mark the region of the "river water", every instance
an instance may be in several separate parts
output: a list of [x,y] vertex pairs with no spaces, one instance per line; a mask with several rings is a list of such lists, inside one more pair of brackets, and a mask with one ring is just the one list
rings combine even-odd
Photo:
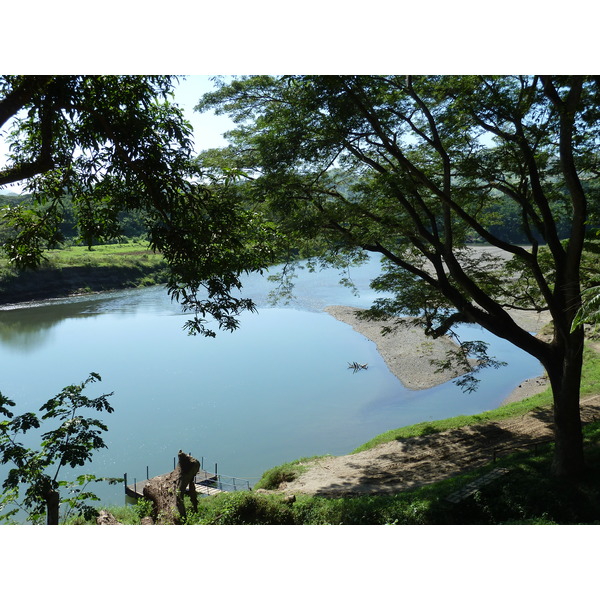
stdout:
[[[68,384],[82,382],[92,370],[102,375],[102,382],[89,385],[85,393],[93,397],[110,391],[114,413],[100,415],[110,430],[103,436],[109,448],[98,452],[85,471],[100,476],[146,479],[147,468],[151,477],[171,470],[179,448],[204,460],[204,468],[212,471],[216,462],[220,473],[254,481],[268,468],[300,457],[347,453],[381,432],[409,424],[463,414],[474,414],[497,407],[518,383],[543,372],[539,362],[500,339],[478,328],[463,328],[463,337],[490,342],[490,353],[509,366],[483,373],[479,391],[467,395],[451,382],[423,391],[409,391],[393,376],[377,352],[375,344],[323,311],[326,305],[339,304],[368,308],[376,296],[367,284],[381,270],[377,259],[350,272],[360,294],[339,285],[337,272],[331,269],[315,273],[301,272],[296,285],[296,296],[291,305],[272,307],[266,299],[274,284],[257,275],[248,276],[243,292],[258,303],[258,314],[244,314],[237,332],[219,332],[215,339],[187,335],[181,328],[188,318],[160,287],[100,294],[0,311],[0,391],[18,403],[14,412],[34,411]],[[124,503],[123,487],[98,484],[94,489],[108,505]],[[352,362],[368,363],[369,369],[355,373],[347,367]],[[0,466],[2,479],[7,468]]]

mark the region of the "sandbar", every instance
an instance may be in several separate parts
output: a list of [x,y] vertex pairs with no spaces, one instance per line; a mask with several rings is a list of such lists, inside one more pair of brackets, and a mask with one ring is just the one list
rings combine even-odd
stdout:
[[[462,371],[445,371],[436,373],[436,367],[431,364],[432,360],[444,360],[447,352],[457,347],[456,343],[448,337],[434,339],[427,337],[421,329],[413,326],[399,327],[396,331],[383,335],[382,328],[390,323],[383,321],[370,321],[359,319],[357,315],[357,308],[346,306],[333,305],[325,308],[326,312],[335,318],[351,326],[356,331],[375,343],[380,354],[390,370],[407,389],[422,390],[432,388],[465,373]],[[546,375],[541,375],[522,382],[501,404],[518,401],[540,392],[549,384]],[[538,332],[549,320],[546,316],[532,315],[524,311],[515,311],[512,316],[522,326],[533,332]]]
[[380,354],[390,370],[408,389],[417,390],[427,389],[442,384],[465,372],[466,371],[447,371],[436,373],[436,367],[431,364],[430,360],[444,360],[449,350],[455,349],[457,345],[448,337],[441,337],[435,340],[426,336],[422,330],[413,326],[399,327],[396,331],[383,335],[382,327],[391,323],[383,321],[368,321],[359,319],[356,313],[358,309],[352,307],[335,305],[326,307],[325,311],[337,319],[351,326],[356,331],[375,343]]

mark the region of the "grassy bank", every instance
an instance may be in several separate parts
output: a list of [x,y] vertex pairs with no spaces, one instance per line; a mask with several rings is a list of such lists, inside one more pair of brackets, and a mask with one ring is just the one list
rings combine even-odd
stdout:
[[[466,416],[462,415],[442,420],[431,422],[425,422],[388,431],[377,436],[354,450],[353,453],[360,452],[384,443],[405,438],[421,436],[466,426],[513,418],[523,415],[537,408],[550,406],[552,402],[552,394],[549,388],[542,392],[518,402],[513,403],[475,415]],[[584,362],[582,374],[581,396],[600,394],[600,353],[588,346],[584,353]]]
[[5,304],[59,297],[64,297],[77,294],[126,288],[140,287],[162,283],[166,281],[166,266],[162,256],[151,252],[146,244],[133,242],[121,244],[94,246],[91,251],[84,247],[71,247],[59,250],[48,251],[41,267],[33,271],[15,271],[6,259],[0,260],[0,304]]
[[[235,494],[223,494],[212,499],[201,502],[198,513],[190,516],[189,522],[200,524],[397,524],[409,525],[428,524],[503,524],[600,523],[600,422],[585,427],[587,474],[576,486],[558,481],[550,475],[552,452],[551,447],[541,453],[519,453],[504,458],[493,464],[441,482],[398,494],[387,496],[364,496],[334,499],[306,496],[298,497],[294,503],[289,503],[283,495],[271,495],[246,492]],[[467,484],[490,472],[492,468],[507,469],[508,473],[487,484],[459,503],[452,503],[447,499],[451,494],[461,491]]]

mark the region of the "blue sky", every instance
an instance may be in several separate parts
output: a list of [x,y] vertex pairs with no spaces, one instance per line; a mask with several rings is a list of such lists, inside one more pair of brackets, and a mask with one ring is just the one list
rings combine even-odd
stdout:
[[200,114],[192,109],[198,102],[202,95],[215,89],[210,76],[194,75],[181,80],[175,93],[175,101],[184,109],[187,118],[193,126],[195,150],[198,152],[205,149],[225,146],[226,142],[222,134],[235,126],[228,117],[215,115],[212,111]]

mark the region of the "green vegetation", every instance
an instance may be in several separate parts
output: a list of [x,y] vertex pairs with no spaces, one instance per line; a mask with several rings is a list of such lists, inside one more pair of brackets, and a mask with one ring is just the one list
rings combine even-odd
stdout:
[[[10,146],[8,163],[0,167],[0,186],[25,181],[30,199],[8,203],[0,215],[0,245],[8,260],[0,302],[156,282],[163,276],[170,295],[196,316],[186,324],[190,332],[214,336],[205,317],[214,317],[220,329],[235,330],[240,312],[256,309],[252,299],[239,297],[242,274],[261,271],[284,252],[289,259],[318,251],[320,263],[342,267],[362,262],[369,251],[385,257],[385,272],[371,283],[374,290],[391,294],[376,301],[365,317],[392,319],[408,315],[431,336],[454,335],[460,346],[458,360],[476,352],[479,366],[494,365],[481,341],[461,343],[453,329],[460,323],[476,323],[532,355],[544,365],[552,384],[555,418],[554,475],[572,483],[564,495],[571,500],[597,462],[593,452],[586,466],[579,407],[585,331],[581,320],[582,288],[597,285],[597,260],[590,273],[585,264],[585,252],[598,212],[598,161],[600,78],[593,76],[337,76],[243,77],[222,85],[202,99],[198,109],[230,114],[237,126],[228,148],[193,157],[190,125],[170,99],[176,80],[168,76],[0,76],[0,122]],[[40,268],[47,251],[65,240],[65,227],[88,246],[122,236],[122,215],[141,215],[151,250],[159,252],[168,267],[158,275],[140,258],[134,266],[48,263],[30,280],[10,269]],[[268,501],[240,495],[221,499],[223,515],[206,516],[216,523],[228,519],[256,522],[261,506],[274,522],[288,518],[302,503],[276,510]],[[553,330],[549,339],[541,339],[520,327],[509,315],[512,308],[549,311]],[[472,257],[465,246],[479,240],[511,256],[507,264],[500,256]],[[271,473],[271,482],[295,475],[291,467]],[[460,382],[473,386],[472,372]],[[547,518],[533,510],[528,518]],[[436,425],[425,425],[420,432],[435,430]],[[387,512],[385,519],[404,520]],[[549,518],[568,518],[553,511]]]
[[600,326],[600,285],[596,285],[586,289],[582,293],[582,304],[573,322],[572,329],[584,324],[592,325],[592,329],[594,333],[597,333]]
[[[11,147],[6,164],[0,165],[0,187],[21,181],[30,197],[8,204],[0,210],[0,248],[16,268],[39,267],[46,250],[55,247],[73,232],[86,245],[120,238],[125,232],[124,216],[140,218],[151,249],[161,254],[166,262],[166,286],[169,294],[194,316],[188,322],[190,333],[215,334],[205,326],[212,316],[220,329],[235,329],[239,312],[255,308],[253,300],[239,297],[241,275],[262,270],[273,258],[274,232],[267,219],[231,191],[232,175],[214,176],[202,170],[193,156],[192,130],[180,107],[173,102],[173,91],[179,80],[176,76],[0,75],[0,123],[3,140]],[[66,214],[74,217],[66,232],[62,229]]]
[[[600,524],[600,423],[593,423],[584,427],[584,446],[587,468],[581,479],[574,484],[553,477],[551,471],[553,445],[537,452],[520,452],[498,459],[495,463],[437,483],[397,494],[384,496],[365,496],[333,499],[299,495],[293,503],[283,494],[247,492],[228,493],[199,499],[198,512],[194,514],[189,503],[187,524],[224,525],[317,525],[334,524],[357,525],[394,524],[400,525],[499,524]],[[457,503],[449,502],[448,497],[495,468],[508,469],[507,473],[479,488],[476,492]],[[121,523],[138,524],[144,513],[134,506],[107,508]],[[72,523],[86,523],[82,518]]]
[[255,486],[257,488],[272,490],[277,489],[281,483],[292,481],[294,480],[307,469],[306,463],[313,460],[318,457],[303,458],[277,466],[265,472]]
[[[72,482],[58,479],[63,466],[80,467],[90,460],[94,451],[106,447],[101,435],[108,429],[100,420],[83,415],[90,411],[113,413],[113,408],[106,399],[113,393],[104,394],[92,399],[82,394],[87,385],[100,380],[100,376],[92,372],[83,383],[66,387],[58,394],[42,405],[40,415],[30,412],[15,417],[9,408],[15,407],[15,402],[0,394],[0,413],[5,419],[0,422],[0,463],[13,465],[3,483],[0,495],[0,507],[10,504],[15,504],[27,513],[27,520],[33,523],[41,523],[44,518],[49,525],[59,525],[60,504],[67,505],[66,518],[72,513],[86,518],[94,514],[96,510],[86,502],[90,500],[97,501],[99,497],[85,489],[89,483],[104,480],[114,483],[121,481],[115,478],[99,479],[92,475],[80,475]],[[42,432],[39,449],[25,447],[20,440],[21,435],[40,428],[47,419],[58,423],[57,429]],[[9,520],[19,509],[15,508],[0,516],[0,522]],[[60,492],[63,488],[69,491],[61,500]]]
[[71,246],[63,249],[47,251],[42,266],[35,270],[17,270],[11,267],[7,259],[0,259],[0,303],[9,303],[114,289],[138,287],[165,283],[167,279],[167,266],[162,256],[150,250],[146,242],[131,241],[126,243],[96,246],[92,247],[91,251],[81,246]]
[[[113,243],[127,239],[147,237],[148,230],[145,224],[146,216],[142,210],[124,210],[117,212],[114,216],[114,222],[109,236],[97,224],[95,230],[87,231],[80,222],[80,210],[70,194],[65,194],[60,198],[56,214],[56,245],[51,247],[58,247],[62,245],[84,245],[88,247],[105,243]],[[27,215],[51,209],[51,204],[44,203],[43,200],[36,202],[31,194],[20,194],[0,193],[0,244],[4,244],[8,241],[17,237],[19,233],[19,227],[23,225]]]

